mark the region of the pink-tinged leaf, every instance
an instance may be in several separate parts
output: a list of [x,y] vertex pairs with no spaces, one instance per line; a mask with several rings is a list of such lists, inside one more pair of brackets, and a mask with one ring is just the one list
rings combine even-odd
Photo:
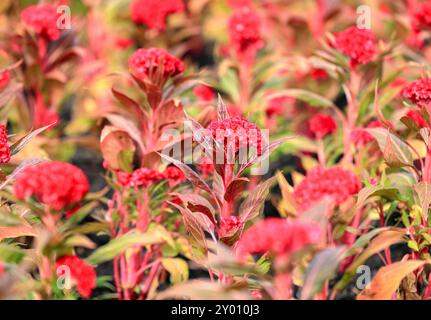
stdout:
[[239,209],[240,215],[244,223],[257,217],[262,209],[270,188],[277,177],[273,177],[263,182],[256,186],[256,188],[250,192],[248,196],[241,205]]
[[159,153],[160,157],[176,166],[181,170],[182,170],[188,180],[196,187],[208,192],[209,193],[213,196],[215,200],[217,200],[213,192],[205,181],[194,171],[188,166],[182,162],[173,158],[162,153]]
[[25,135],[25,136],[21,138],[10,147],[11,153],[13,155],[17,153],[25,147],[33,138],[51,127],[57,123],[55,122],[45,126],[37,129]]
[[207,250],[207,246],[204,232],[203,231],[201,223],[198,220],[193,214],[191,211],[176,204],[171,202],[169,202],[169,203],[180,211],[183,217],[183,220],[186,228],[196,243]]
[[31,227],[25,226],[10,226],[8,227],[0,227],[0,240],[3,240],[9,238],[14,238],[26,236],[36,236],[36,232]]
[[186,194],[186,195],[178,193],[172,193],[172,195],[177,197],[185,204],[187,208],[193,212],[200,212],[206,215],[214,225],[216,225],[215,216],[215,211],[213,207],[208,200],[201,196],[196,194]]
[[385,161],[390,165],[398,167],[401,166],[413,166],[413,158],[408,145],[399,138],[390,132],[386,129],[382,128],[370,128],[365,130],[373,136],[376,140],[382,153],[383,153]]
[[249,179],[244,177],[240,177],[233,180],[228,186],[224,195],[224,198],[226,202],[230,202],[237,198],[238,195],[243,192],[246,186],[249,181]]
[[335,275],[337,271],[339,263],[343,260],[344,254],[347,248],[343,247],[335,247],[326,249],[316,254],[310,264],[306,272],[305,277],[304,284],[301,291],[301,299],[305,300],[313,298],[313,296],[321,291],[326,281],[332,279]]
[[0,94],[0,107],[2,107],[6,105],[10,100],[11,99],[16,96],[17,93],[23,89],[23,85],[18,83],[10,83]]
[[217,115],[218,121],[222,121],[229,118],[230,117],[226,106],[219,93],[218,97],[217,110]]
[[127,132],[130,136],[136,142],[143,153],[145,153],[145,146],[143,141],[141,137],[141,133],[137,127],[136,126],[134,122],[120,115],[116,114],[110,114],[106,115],[106,117],[113,125]]
[[147,120],[147,116],[145,112],[138,102],[132,99],[123,93],[120,92],[113,88],[111,90],[113,94],[121,103],[121,104],[134,114],[136,118],[140,124],[146,124]]
[[399,287],[402,280],[411,273],[423,265],[428,261],[412,260],[407,261],[401,261],[382,267],[377,273],[369,285],[357,297],[358,300],[391,300],[393,295]]
[[431,203],[431,184],[427,182],[422,181],[413,186],[413,188],[418,196],[419,200],[419,202],[422,208],[422,212],[427,213],[430,205]]
[[241,165],[241,166],[237,174],[238,175],[240,175],[244,170],[253,165],[261,162],[270,156],[271,153],[281,144],[293,138],[291,137],[284,137],[274,141],[268,145],[262,150],[262,154],[259,156],[260,155],[255,155],[246,163]]
[[[132,140],[126,131],[111,129],[112,127],[106,125],[102,132],[103,137],[101,140],[100,147],[103,157],[109,164],[110,168],[116,170],[120,170],[128,172],[131,172],[131,163],[133,160],[133,155],[135,150],[135,146]],[[103,131],[110,130],[112,131],[105,135]],[[124,155],[129,155],[128,159],[124,159]]]

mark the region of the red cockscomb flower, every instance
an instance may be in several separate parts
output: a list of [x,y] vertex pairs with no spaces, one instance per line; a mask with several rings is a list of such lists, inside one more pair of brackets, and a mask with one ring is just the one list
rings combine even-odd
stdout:
[[193,90],[193,94],[201,101],[205,102],[209,102],[215,99],[215,94],[213,90],[209,87],[205,85],[201,84],[202,85],[197,85]]
[[220,221],[220,237],[226,237],[231,236],[243,227],[244,223],[241,217],[237,216],[231,216],[227,217],[222,217]]
[[0,124],[0,163],[6,163],[10,161],[10,156],[11,158],[10,152],[10,148],[8,144],[7,130],[5,126],[2,124]]
[[402,96],[406,99],[410,100],[413,103],[420,107],[424,107],[428,106],[431,102],[431,78],[426,78],[422,79],[419,79],[411,83],[404,88],[402,92]]
[[[76,288],[79,294],[84,298],[90,298],[92,291],[96,286],[96,272],[94,268],[83,260],[76,256],[64,256],[57,260],[55,264],[56,276],[64,276],[70,274],[72,282],[76,284]],[[65,268],[69,268],[66,272]],[[71,273],[66,273],[68,271]]]
[[137,169],[129,176],[128,185],[129,187],[142,186],[147,187],[158,181],[162,180],[166,177],[164,175],[156,170],[144,167]]
[[172,186],[182,182],[186,181],[186,177],[183,172],[183,171],[174,165],[171,165],[167,167],[163,174],[165,177],[165,178],[169,180],[169,184]]
[[370,30],[364,29],[360,29],[355,26],[352,26],[343,31],[339,32],[335,34],[335,40],[333,44],[334,47],[341,52],[351,58],[352,67],[358,64],[365,64],[371,61],[376,53],[376,39],[374,35]]
[[210,123],[208,127],[213,137],[219,144],[223,145],[226,150],[232,146],[235,153],[237,153],[240,148],[246,147],[251,148],[249,147],[255,148],[259,155],[262,151],[262,134],[259,128],[253,123],[240,117],[231,117],[221,121],[216,120]]
[[361,183],[353,172],[337,167],[329,168],[316,167],[308,172],[306,176],[294,189],[294,196],[299,206],[299,209],[303,211],[307,209],[315,203],[327,196],[331,197],[336,204],[340,204],[359,191],[361,187]]
[[50,40],[55,40],[59,39],[60,35],[60,30],[57,25],[57,21],[60,16],[55,7],[49,4],[43,4],[41,5],[34,5],[30,6],[23,10],[21,14],[21,18],[26,26],[34,32],[43,36]]
[[213,162],[207,157],[202,157],[199,162],[196,166],[196,169],[200,171],[203,177],[205,178],[213,174],[215,168]]
[[275,116],[282,115],[286,107],[286,105],[295,101],[295,98],[287,96],[280,96],[282,97],[277,97],[273,98],[268,101],[268,104],[265,110],[266,115],[269,117]]
[[4,71],[0,73],[0,90],[2,90],[10,83],[11,75],[9,70],[4,70]]
[[409,118],[415,123],[417,127],[421,128],[423,127],[427,127],[428,125],[427,123],[421,114],[412,110],[409,110],[406,114],[405,116]]
[[247,60],[254,58],[257,51],[261,49],[264,45],[260,32],[261,20],[259,16],[248,7],[242,7],[241,9],[237,10],[231,18],[230,18],[228,23],[230,40],[231,44],[239,57]]
[[329,134],[333,133],[337,129],[337,125],[333,118],[331,116],[323,114],[315,114],[309,121],[309,128],[312,133],[318,138],[322,138]]
[[56,210],[60,210],[73,204],[77,204],[86,195],[89,190],[89,184],[87,179],[81,169],[69,163],[58,161],[47,161],[33,166],[26,167],[18,176],[13,186],[14,194],[20,199],[26,199],[33,196],[39,201],[47,205]]
[[257,223],[246,231],[238,242],[237,251],[238,257],[243,257],[249,254],[262,254],[268,252],[279,255],[288,255],[296,252],[312,244],[318,243],[321,239],[321,228],[315,223],[296,220],[290,221],[286,219],[276,218],[268,218]]
[[154,82],[161,76],[162,83],[170,77],[180,74],[184,71],[184,63],[163,49],[157,48],[151,48],[145,49],[141,48],[134,52],[132,56],[128,59],[128,64],[131,72],[134,76],[143,81],[148,80]]
[[161,1],[155,0],[134,0],[130,6],[132,20],[136,23],[146,25],[150,29],[154,29],[160,31],[166,30],[166,21],[168,16],[175,13],[183,12],[185,9],[184,4],[182,0],[165,0]]
[[425,2],[417,4],[416,8],[413,9],[411,15],[411,24],[414,32],[418,33],[422,30],[427,30],[431,29],[431,3],[426,1]]

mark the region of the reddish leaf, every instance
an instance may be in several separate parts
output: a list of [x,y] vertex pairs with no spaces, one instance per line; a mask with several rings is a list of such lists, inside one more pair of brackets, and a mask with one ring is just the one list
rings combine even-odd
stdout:
[[232,181],[227,188],[225,193],[224,196],[225,201],[230,202],[234,200],[240,193],[244,191],[245,187],[249,181],[249,179],[244,177],[240,177]]

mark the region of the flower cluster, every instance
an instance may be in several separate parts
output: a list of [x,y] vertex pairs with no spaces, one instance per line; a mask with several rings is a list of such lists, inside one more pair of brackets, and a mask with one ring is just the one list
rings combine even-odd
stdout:
[[411,22],[413,30],[416,32],[427,29],[431,29],[431,3],[424,1],[426,2],[420,3],[418,3],[417,6],[413,11],[411,17]]
[[243,227],[244,223],[241,217],[237,216],[231,216],[227,217],[222,217],[220,221],[220,235],[221,237],[230,236],[237,232],[239,230]]
[[220,145],[224,146],[225,150],[232,147],[232,148],[236,154],[240,148],[255,148],[259,155],[262,151],[262,134],[259,128],[253,123],[249,122],[249,121],[238,116],[234,116],[220,121],[216,120],[210,123],[208,127],[213,137]]
[[431,78],[425,78],[423,79],[419,79],[411,83],[403,89],[402,94],[404,98],[409,100],[416,105],[420,107],[424,107],[428,106],[431,102]]
[[2,124],[0,124],[0,163],[6,163],[10,161],[11,154],[10,153],[10,148],[8,144],[7,130],[5,126]]
[[305,210],[326,196],[331,197],[336,204],[341,204],[351,196],[357,193],[361,189],[361,184],[358,178],[351,171],[345,170],[339,167],[327,168],[317,167],[308,172],[305,178],[294,188],[294,195],[301,211]]
[[2,90],[10,83],[11,75],[9,70],[6,70],[0,73],[0,90]]
[[268,252],[279,255],[292,254],[312,244],[318,243],[321,239],[322,234],[319,226],[315,223],[296,220],[291,221],[279,218],[269,218],[257,223],[245,232],[238,243],[237,250],[239,257],[243,257],[249,254],[262,254]]
[[134,76],[143,81],[148,80],[155,82],[154,80],[159,79],[156,77],[163,77],[159,80],[165,81],[170,77],[180,74],[184,71],[184,63],[163,49],[157,48],[151,48],[145,49],[141,48],[136,51],[133,54],[129,59],[128,64],[131,72]]
[[411,110],[410,110],[406,113],[406,117],[410,119],[415,123],[417,127],[421,128],[423,127],[427,127],[428,125],[426,121],[421,114],[415,111]]
[[312,133],[318,138],[322,138],[329,134],[333,133],[337,128],[337,124],[336,123],[332,117],[328,115],[318,113],[318,114],[314,115],[309,121],[309,128]]
[[202,85],[197,85],[193,90],[193,94],[201,101],[205,102],[209,102],[215,99],[215,94],[213,90],[209,87],[205,85],[201,84]]
[[60,31],[57,25],[57,21],[60,16],[55,7],[49,4],[44,4],[42,5],[34,5],[30,6],[23,10],[21,14],[21,18],[27,27],[36,33],[47,38],[49,40],[55,40],[59,39],[60,35]]
[[78,292],[82,297],[87,298],[91,296],[92,291],[96,286],[96,272],[94,268],[83,260],[76,256],[64,256],[57,260],[55,264],[55,268],[57,276],[65,276],[70,274],[71,280],[76,284],[76,288]]
[[237,10],[234,15],[230,18],[228,23],[230,39],[231,44],[236,52],[238,56],[246,58],[253,58],[257,51],[261,49],[264,45],[260,32],[261,24],[261,20],[259,16],[248,7],[243,7]]
[[134,0],[132,3],[130,8],[132,20],[138,24],[142,24],[146,25],[150,29],[154,29],[160,31],[166,30],[166,20],[169,15],[176,13],[183,12],[185,8],[184,5],[183,0],[165,0],[161,1],[153,0]]
[[77,167],[69,163],[58,161],[46,161],[33,166],[26,167],[18,176],[13,186],[14,194],[20,199],[26,199],[33,196],[39,201],[56,210],[60,210],[73,204],[77,204],[86,195],[89,190],[89,184],[87,179],[83,172]]
[[354,26],[335,34],[335,40],[333,44],[334,47],[341,52],[351,58],[352,67],[358,64],[366,64],[372,60],[376,52],[376,40],[374,34],[370,30],[366,29],[360,29]]
[[164,180],[168,180],[170,185],[172,186],[185,181],[186,179],[184,173],[177,167],[172,165],[168,166],[164,172],[160,172],[154,169],[143,167],[139,168],[135,170],[130,174],[122,172],[117,172],[117,177],[121,185],[128,187],[148,187],[160,181]]

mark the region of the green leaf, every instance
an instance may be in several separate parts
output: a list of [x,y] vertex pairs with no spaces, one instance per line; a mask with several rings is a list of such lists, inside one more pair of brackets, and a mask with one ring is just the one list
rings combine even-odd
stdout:
[[154,244],[164,242],[157,233],[148,232],[143,234],[137,233],[129,233],[122,236],[118,238],[112,240],[107,244],[96,249],[86,260],[88,263],[96,265],[113,259],[116,256],[121,254],[130,247],[134,245],[138,245],[142,246]]
[[182,259],[178,258],[162,258],[161,261],[164,268],[169,272],[170,276],[170,280],[172,284],[176,284],[178,283],[187,281],[189,276],[189,272],[187,263]]

